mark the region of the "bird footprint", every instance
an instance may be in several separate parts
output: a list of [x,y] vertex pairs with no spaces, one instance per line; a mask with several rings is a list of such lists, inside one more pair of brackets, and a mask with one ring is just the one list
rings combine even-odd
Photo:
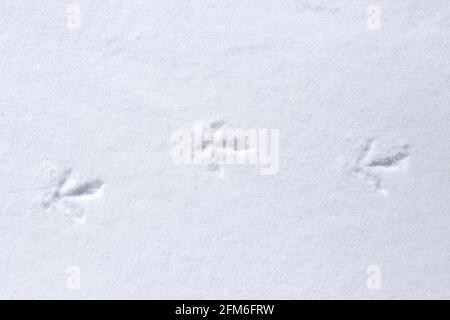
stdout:
[[199,148],[201,151],[201,156],[210,159],[215,159],[206,167],[210,171],[219,171],[219,177],[223,178],[224,174],[224,167],[222,162],[224,158],[232,158],[238,154],[249,152],[250,146],[247,137],[232,137],[232,141],[224,141],[228,138],[226,136],[227,124],[221,120],[222,121],[208,122],[199,124],[202,126],[204,135],[207,139],[202,142],[202,146]]
[[81,183],[79,183],[76,179],[71,178],[72,170],[70,169],[63,172],[56,183],[55,190],[49,194],[42,204],[44,208],[49,209],[53,208],[54,209],[65,212],[80,222],[85,222],[85,215],[80,205],[81,201],[91,200],[97,196],[104,184],[104,182],[98,179]]
[[388,173],[406,169],[408,164],[407,162],[409,155],[409,144],[387,148],[383,148],[373,139],[369,139],[362,149],[359,157],[353,170],[356,175],[375,187],[377,191],[384,195],[389,193],[386,189],[382,188],[382,181],[384,176]]

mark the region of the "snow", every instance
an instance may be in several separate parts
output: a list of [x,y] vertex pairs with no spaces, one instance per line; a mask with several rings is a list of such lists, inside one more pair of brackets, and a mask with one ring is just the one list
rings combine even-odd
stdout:
[[[446,0],[338,0],[122,1],[31,1],[3,0],[0,6],[0,298],[115,299],[291,299],[330,298],[347,299],[450,298],[450,147],[450,63],[450,2]],[[279,131],[279,169],[273,174],[262,175],[259,165],[214,164],[174,164],[172,134],[181,128],[190,128],[199,122],[209,130],[220,128]]]

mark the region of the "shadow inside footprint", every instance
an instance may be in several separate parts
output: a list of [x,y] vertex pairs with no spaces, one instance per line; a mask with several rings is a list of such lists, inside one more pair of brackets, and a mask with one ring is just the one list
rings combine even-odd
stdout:
[[91,195],[95,194],[103,185],[103,181],[99,180],[96,180],[89,182],[79,185],[73,188],[68,190],[62,194],[63,196],[76,197],[82,196]]
[[407,154],[400,152],[393,156],[380,159],[376,159],[372,161],[368,164],[368,167],[390,167],[395,166],[401,162],[404,159],[408,157],[408,154]]

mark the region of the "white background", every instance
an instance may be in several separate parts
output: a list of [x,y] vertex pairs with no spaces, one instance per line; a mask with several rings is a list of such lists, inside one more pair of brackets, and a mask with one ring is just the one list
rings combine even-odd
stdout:
[[[449,252],[450,236],[450,164],[449,159],[450,109],[450,2],[446,0],[359,1],[256,0],[216,1],[28,1],[6,0],[0,1],[0,298],[118,298],[189,299],[414,298],[450,298]],[[256,166],[224,166],[223,177],[203,166],[175,166],[170,158],[172,132],[198,121],[224,121],[229,128],[270,128],[280,129],[280,169],[278,175],[262,176]],[[72,191],[72,196],[57,194],[58,184],[78,186],[96,181],[103,186],[87,197]],[[373,291],[366,286],[368,265],[380,267],[381,288]],[[381,29],[368,29],[369,4],[381,7]],[[80,29],[68,27],[68,5],[79,5],[81,17]],[[389,167],[370,168],[371,161],[390,158],[402,149],[403,159]],[[70,286],[70,265],[80,268],[79,289]]]

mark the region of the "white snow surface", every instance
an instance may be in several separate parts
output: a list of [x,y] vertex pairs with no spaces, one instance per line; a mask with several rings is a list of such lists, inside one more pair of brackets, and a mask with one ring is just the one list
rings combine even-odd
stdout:
[[[285,0],[232,0],[36,1],[1,0],[0,11],[0,298],[7,299],[349,299],[450,298],[450,0]],[[254,166],[223,165],[220,172],[201,165],[175,165],[171,158],[171,132],[199,121],[224,123],[229,128],[280,129],[279,173],[265,176]],[[369,5],[381,8],[380,29],[368,28]],[[68,27],[69,6],[80,8],[80,28]],[[380,287],[370,288],[371,266],[377,267]],[[70,286],[76,269],[78,287]]]

